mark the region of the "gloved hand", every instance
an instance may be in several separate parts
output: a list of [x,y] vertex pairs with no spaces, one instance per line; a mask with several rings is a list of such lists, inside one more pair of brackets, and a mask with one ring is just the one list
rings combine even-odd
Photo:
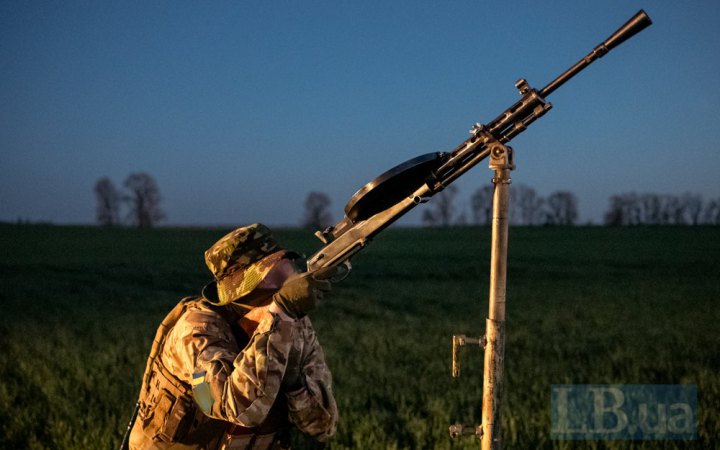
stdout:
[[322,300],[325,293],[331,291],[331,281],[319,278],[330,278],[337,269],[333,268],[331,269],[326,269],[313,273],[305,273],[286,281],[278,292],[274,294],[273,301],[289,316],[295,319],[302,318],[310,311],[315,308],[318,302]]

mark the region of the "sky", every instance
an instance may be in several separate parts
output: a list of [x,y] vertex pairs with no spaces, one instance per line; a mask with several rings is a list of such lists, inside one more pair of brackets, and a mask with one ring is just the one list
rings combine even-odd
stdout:
[[[130,172],[147,172],[158,181],[168,225],[239,225],[256,222],[272,225],[299,225],[305,198],[310,191],[324,191],[332,198],[331,214],[339,221],[344,206],[355,191],[381,173],[406,160],[428,152],[449,151],[463,141],[474,122],[488,122],[520,98],[513,83],[524,77],[538,90],[580,59],[642,7],[655,23],[601,59],[547,98],[555,107],[512,142],[517,164],[512,183],[531,186],[544,196],[558,190],[571,190],[578,196],[581,222],[601,222],[610,196],[621,192],[700,193],[705,199],[720,198],[720,70],[720,1],[416,1],[236,1],[232,2],[162,1],[7,1],[0,4],[0,221],[48,221],[60,224],[95,223],[94,183],[101,177],[110,177],[119,189]],[[492,173],[484,161],[458,181],[460,208],[468,208],[470,193],[491,181]],[[418,223],[419,207],[403,223]]]

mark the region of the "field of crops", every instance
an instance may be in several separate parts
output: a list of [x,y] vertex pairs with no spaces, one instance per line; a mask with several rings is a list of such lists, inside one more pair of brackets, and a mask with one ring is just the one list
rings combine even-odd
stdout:
[[[720,229],[701,227],[625,228],[511,228],[509,257],[505,402],[503,406],[503,437],[507,448],[594,448],[598,449],[711,448],[720,432]],[[160,320],[182,296],[196,293],[209,280],[201,254],[227,230],[213,229],[108,230],[96,228],[0,225],[0,378],[0,448],[39,449],[110,449],[118,446],[134,405],[150,342]],[[490,229],[458,228],[445,230],[389,229],[356,259],[353,275],[334,289],[327,302],[311,314],[332,371],[342,421],[329,449],[420,449],[479,448],[471,436],[456,442],[449,439],[448,426],[457,421],[472,425],[480,421],[482,355],[478,349],[463,349],[463,378],[454,381],[449,373],[452,334],[482,335],[487,304]],[[696,384],[698,395],[698,441],[558,441],[550,438],[550,384]],[[281,241],[309,254],[318,246],[310,231],[284,230],[277,233]],[[298,438],[296,448],[314,448],[314,444]]]

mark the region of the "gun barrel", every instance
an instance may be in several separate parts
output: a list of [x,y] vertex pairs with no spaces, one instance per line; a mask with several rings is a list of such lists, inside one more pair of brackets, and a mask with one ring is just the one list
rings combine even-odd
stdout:
[[602,43],[608,50],[612,49],[652,24],[652,21],[644,10],[641,10],[633,16],[629,20],[607,39]]
[[586,56],[550,83],[539,92],[539,95],[544,98],[585,68],[597,59],[601,57],[620,44],[652,24],[652,21],[644,10],[640,10],[608,38],[596,47]]

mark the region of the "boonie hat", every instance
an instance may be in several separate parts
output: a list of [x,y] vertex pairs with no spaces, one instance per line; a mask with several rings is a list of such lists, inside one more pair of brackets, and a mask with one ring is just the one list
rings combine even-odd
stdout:
[[261,224],[252,224],[232,231],[219,240],[205,252],[205,263],[216,280],[203,288],[203,296],[212,303],[220,305],[225,305],[241,298],[253,291],[262,281],[279,260],[285,257],[288,252],[275,241],[269,228]]

